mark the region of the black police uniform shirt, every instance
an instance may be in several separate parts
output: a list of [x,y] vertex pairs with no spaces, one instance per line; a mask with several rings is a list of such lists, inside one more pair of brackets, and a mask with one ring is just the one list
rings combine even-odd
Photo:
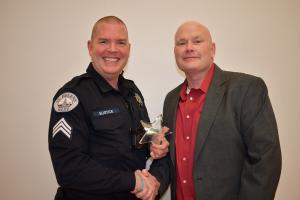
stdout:
[[135,182],[134,171],[138,169],[144,169],[149,151],[146,145],[140,149],[133,148],[131,130],[136,129],[140,124],[140,120],[149,121],[149,119],[142,95],[134,83],[135,82],[125,79],[121,74],[118,81],[118,90],[113,89],[94,69],[90,63],[85,74],[74,78],[60,89],[54,97],[49,128],[49,149],[53,165],[57,180],[60,186],[58,192],[66,198],[62,199],[134,199],[134,196],[128,192],[133,190],[135,186]]

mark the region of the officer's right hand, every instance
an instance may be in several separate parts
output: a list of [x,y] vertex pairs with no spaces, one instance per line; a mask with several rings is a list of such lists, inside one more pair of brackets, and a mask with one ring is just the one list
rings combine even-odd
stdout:
[[138,171],[135,171],[136,185],[134,191],[132,191],[133,195],[134,193],[136,197],[145,200],[154,200],[157,194],[158,194],[158,190],[160,186],[160,184],[156,179],[155,177],[151,175],[148,171],[143,170],[143,172],[139,171],[141,170],[136,170]]

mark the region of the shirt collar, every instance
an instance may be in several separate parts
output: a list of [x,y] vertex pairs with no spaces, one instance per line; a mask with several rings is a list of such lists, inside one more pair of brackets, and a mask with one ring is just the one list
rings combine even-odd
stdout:
[[214,72],[215,67],[214,63],[212,63],[210,68],[209,70],[205,76],[205,77],[201,85],[201,90],[205,93],[207,93],[212,79]]
[[[213,62],[209,69],[206,75],[205,76],[203,81],[199,89],[191,89],[190,92],[195,92],[199,94],[204,93],[206,94],[207,93],[213,76],[215,67],[214,63]],[[188,88],[187,80],[185,80],[182,87],[179,95],[181,99],[181,100],[185,101],[187,97],[187,86]]]

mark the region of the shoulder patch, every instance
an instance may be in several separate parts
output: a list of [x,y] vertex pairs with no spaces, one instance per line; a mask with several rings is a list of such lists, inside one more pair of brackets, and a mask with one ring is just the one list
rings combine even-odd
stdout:
[[68,112],[72,110],[78,105],[79,101],[76,95],[70,92],[66,92],[62,94],[55,100],[54,104],[54,108],[56,112]]

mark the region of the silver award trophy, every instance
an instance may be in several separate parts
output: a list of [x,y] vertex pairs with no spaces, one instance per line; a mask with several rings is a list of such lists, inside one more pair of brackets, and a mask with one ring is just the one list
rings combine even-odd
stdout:
[[141,120],[141,123],[145,131],[145,133],[140,140],[139,143],[140,144],[150,143],[161,144],[163,135],[159,134],[159,133],[162,127],[161,128],[162,120],[162,115],[158,115],[152,123],[145,122]]

